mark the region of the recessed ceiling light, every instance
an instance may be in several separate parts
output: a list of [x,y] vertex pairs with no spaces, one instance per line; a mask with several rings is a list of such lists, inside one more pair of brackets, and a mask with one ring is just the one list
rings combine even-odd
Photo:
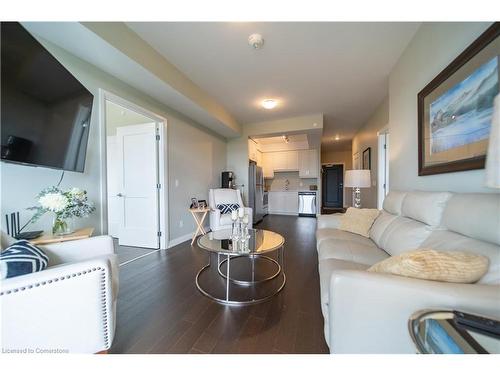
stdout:
[[255,33],[253,34],[251,34],[248,39],[248,43],[253,49],[257,50],[262,48],[264,44],[264,39],[261,34]]
[[262,101],[262,107],[266,109],[272,109],[276,107],[277,103],[274,99],[266,99]]

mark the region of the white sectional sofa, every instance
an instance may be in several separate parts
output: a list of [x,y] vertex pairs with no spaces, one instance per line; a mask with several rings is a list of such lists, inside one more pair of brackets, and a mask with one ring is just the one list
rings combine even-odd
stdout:
[[[385,198],[383,209],[371,228],[369,238],[338,229],[342,214],[323,215],[318,218],[317,239],[321,295],[321,307],[325,324],[325,338],[332,353],[414,353],[415,349],[408,333],[407,324],[409,316],[417,310],[432,308],[459,309],[500,318],[500,194],[460,194],[444,192],[401,192],[393,191]],[[476,284],[458,284],[423,280],[365,271],[372,265],[392,255],[397,255],[421,247],[450,251],[466,251],[486,255],[490,261],[489,272]]]

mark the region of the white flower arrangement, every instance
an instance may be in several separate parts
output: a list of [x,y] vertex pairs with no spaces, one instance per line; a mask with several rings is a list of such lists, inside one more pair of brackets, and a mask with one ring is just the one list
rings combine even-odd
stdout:
[[51,212],[55,214],[53,232],[66,232],[68,227],[65,220],[75,217],[88,217],[95,209],[94,204],[88,200],[86,191],[78,188],[72,188],[67,190],[63,190],[55,186],[42,190],[37,196],[39,206],[31,207],[27,209],[36,211],[30,222],[35,223],[44,213]]

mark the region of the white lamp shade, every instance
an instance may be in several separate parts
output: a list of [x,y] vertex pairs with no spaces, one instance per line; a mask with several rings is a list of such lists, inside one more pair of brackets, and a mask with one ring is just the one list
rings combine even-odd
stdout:
[[496,188],[500,188],[500,95],[497,95],[494,101],[494,110],[492,118],[488,151],[486,160],[485,183],[486,187]]
[[366,188],[371,186],[371,181],[370,170],[347,170],[345,176],[345,180],[344,187],[353,187]]

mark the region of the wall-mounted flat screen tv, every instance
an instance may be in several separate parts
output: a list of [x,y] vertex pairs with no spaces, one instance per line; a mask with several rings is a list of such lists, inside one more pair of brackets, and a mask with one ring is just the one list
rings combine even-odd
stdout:
[[84,171],[85,160],[93,101],[93,95],[28,32],[21,24],[14,22],[1,22],[1,29],[1,149],[1,160],[4,161],[80,172]]

